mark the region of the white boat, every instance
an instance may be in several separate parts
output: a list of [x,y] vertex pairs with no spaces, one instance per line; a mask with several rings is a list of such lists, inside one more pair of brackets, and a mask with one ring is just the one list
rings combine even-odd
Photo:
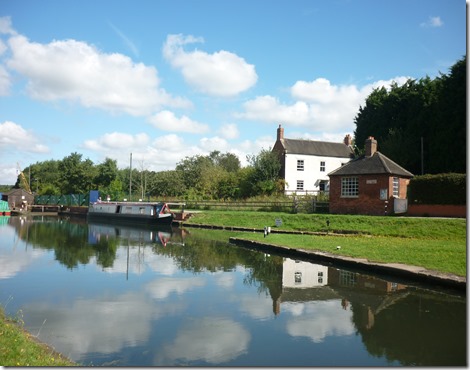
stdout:
[[174,216],[167,203],[161,202],[104,202],[99,201],[90,203],[87,214],[88,219],[114,222],[118,222],[144,224],[171,224],[173,220]]

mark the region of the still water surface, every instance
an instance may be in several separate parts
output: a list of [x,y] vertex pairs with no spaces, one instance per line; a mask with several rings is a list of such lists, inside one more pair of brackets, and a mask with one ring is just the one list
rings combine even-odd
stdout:
[[84,365],[129,366],[389,366],[417,365],[437,366],[466,365],[466,297],[455,293],[429,290],[336,268],[266,254],[230,245],[226,242],[231,234],[227,232],[172,228],[161,230],[96,224],[54,217],[14,217],[0,219],[0,302],[10,316],[22,316],[27,330],[71,359]]

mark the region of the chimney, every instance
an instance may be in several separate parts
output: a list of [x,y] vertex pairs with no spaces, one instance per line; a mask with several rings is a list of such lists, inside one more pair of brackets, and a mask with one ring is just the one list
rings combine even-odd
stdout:
[[279,126],[277,130],[277,141],[283,140],[284,138],[284,130],[281,126],[281,124],[279,124]]
[[343,141],[346,146],[351,146],[352,144],[352,139],[350,134],[347,134],[344,139],[344,141]]
[[366,157],[370,157],[374,155],[374,154],[377,150],[377,141],[371,136],[369,136],[367,140],[366,138],[365,145],[365,155]]

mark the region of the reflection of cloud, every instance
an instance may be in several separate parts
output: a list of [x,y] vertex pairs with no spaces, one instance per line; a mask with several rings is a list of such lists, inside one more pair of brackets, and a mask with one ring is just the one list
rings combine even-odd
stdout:
[[144,246],[139,248],[135,247],[129,247],[129,264],[127,260],[127,247],[121,246],[116,254],[116,258],[113,263],[113,266],[103,269],[109,273],[126,273],[128,268],[129,273],[140,275],[149,269],[150,270],[165,275],[173,275],[178,269],[172,257],[161,255],[154,253],[151,247]]
[[0,240],[8,240],[8,242],[0,242],[0,279],[6,279],[11,278],[23,270],[36,260],[48,252],[36,249],[28,252],[24,247],[24,241],[21,241],[18,245],[7,247],[11,240],[19,237],[15,235],[15,230],[12,228],[1,227]]
[[240,302],[240,310],[245,313],[249,315],[251,318],[259,320],[267,320],[273,316],[273,305],[271,297],[267,296],[258,295],[254,296],[249,296],[245,295],[236,299]]
[[59,306],[54,303],[42,304],[44,303],[31,304],[24,311],[29,331],[35,335],[39,334],[39,339],[50,344],[58,351],[76,361],[82,361],[85,365],[87,360],[83,356],[94,353],[109,354],[119,352],[124,348],[140,345],[148,339],[151,329],[151,321],[164,317],[180,314],[186,307],[184,303],[160,303],[156,305],[149,301],[144,294],[136,293],[128,293],[115,297],[96,299],[84,299],[76,301],[72,307],[66,306]]
[[199,277],[195,278],[161,278],[152,282],[146,285],[146,289],[154,299],[162,299],[167,298],[173,291],[180,295],[186,292],[186,291],[194,289],[196,287],[200,287],[205,285],[206,279]]
[[230,319],[213,317],[207,317],[194,319],[185,323],[176,335],[174,342],[165,346],[160,353],[156,354],[156,362],[163,365],[181,363],[185,363],[193,361],[203,361],[213,364],[221,364],[236,358],[246,352],[251,338],[249,332],[238,323]]
[[[304,303],[294,303],[284,304],[282,310],[293,314],[293,317],[287,321],[287,332],[292,336],[301,336],[310,338],[313,342],[318,343],[322,342],[327,336],[344,336],[354,334],[354,327],[351,317],[351,311],[346,311],[342,309],[340,300],[331,300],[329,301],[315,301]],[[298,314],[302,311],[302,315]]]
[[232,288],[234,285],[236,281],[234,274],[230,274],[226,272],[219,272],[214,275],[215,281],[217,285],[223,288]]
[[24,314],[29,316],[27,322],[31,323],[28,329],[34,333],[40,328],[40,339],[53,345],[57,350],[75,360],[79,360],[82,355],[91,352],[96,352],[107,354],[118,351],[125,346],[135,346],[148,339],[150,331],[150,320],[164,313],[156,311],[163,307],[155,307],[140,294],[128,293],[113,298],[97,300],[92,299],[76,301],[72,307],[58,306],[52,303],[46,304],[30,305]]

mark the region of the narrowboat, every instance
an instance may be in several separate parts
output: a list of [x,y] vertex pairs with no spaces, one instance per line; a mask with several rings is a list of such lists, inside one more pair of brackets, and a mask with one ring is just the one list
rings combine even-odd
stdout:
[[9,216],[11,215],[11,211],[9,207],[9,205],[7,201],[0,200],[0,216]]
[[98,200],[97,202],[90,203],[88,210],[87,216],[89,220],[96,220],[112,222],[117,222],[141,224],[164,224],[168,225],[173,222],[174,216],[167,203],[161,202],[102,202]]

